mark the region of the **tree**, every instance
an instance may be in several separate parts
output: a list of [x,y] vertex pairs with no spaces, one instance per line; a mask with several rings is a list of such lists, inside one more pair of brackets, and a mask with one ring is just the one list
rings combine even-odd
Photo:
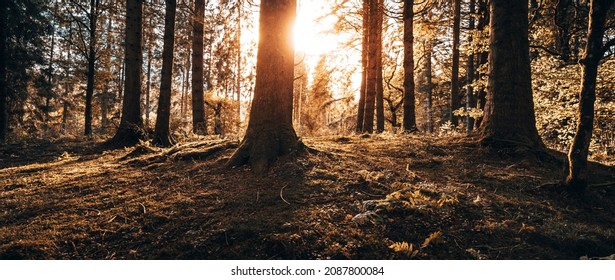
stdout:
[[331,94],[331,78],[332,70],[328,69],[328,59],[327,55],[321,55],[314,69],[313,76],[313,81],[311,86],[306,95],[307,101],[302,107],[302,127],[304,134],[311,135],[317,134],[327,127],[327,114],[330,113],[329,106],[334,99]]
[[0,59],[0,142],[5,141],[10,128],[21,129],[26,132],[38,132],[38,123],[43,120],[41,112],[45,110],[45,104],[38,97],[46,97],[51,91],[48,74],[44,69],[48,67],[46,36],[50,35],[51,25],[49,17],[50,2],[41,0],[28,0],[14,1],[4,0],[0,5]]
[[383,96],[384,92],[383,85],[383,66],[382,62],[383,28],[384,6],[383,0],[377,0],[377,13],[376,18],[373,24],[376,24],[375,32],[376,30],[374,46],[376,50],[374,61],[376,65],[375,82],[376,80],[376,130],[378,134],[384,131],[385,118],[384,115],[384,101]]
[[404,91],[403,100],[403,106],[404,110],[403,115],[403,127],[404,131],[409,132],[416,131],[415,102],[414,85],[414,46],[413,48],[414,40],[414,30],[413,26],[414,14],[413,8],[414,0],[404,0],[403,14],[404,32],[404,37],[403,41],[404,47],[404,58],[403,62],[404,74],[404,80],[403,87]]
[[527,1],[491,0],[490,5],[491,19],[489,44],[490,48],[488,60],[489,61],[487,95],[484,116],[481,126],[481,133],[482,141],[487,144],[503,144],[517,146],[524,146],[531,149],[543,149],[544,145],[538,134],[536,126],[531,84],[528,32],[528,5]]
[[367,46],[368,50],[367,55],[367,71],[365,95],[365,103],[362,130],[363,132],[372,133],[374,125],[374,115],[376,99],[377,95],[378,65],[376,61],[378,57],[378,34],[379,24],[378,16],[380,0],[369,0],[368,10],[367,14],[368,18],[368,41]]
[[565,177],[563,185],[573,191],[578,192],[582,192],[587,185],[587,161],[593,129],[594,119],[594,105],[596,97],[596,80],[600,61],[607,50],[609,45],[615,45],[615,39],[612,39],[603,47],[603,36],[605,32],[605,23],[609,9],[613,4],[615,0],[592,0],[590,3],[590,11],[587,35],[587,43],[581,60],[583,72],[582,73],[582,86],[579,95],[579,106],[576,132],[568,153],[567,162],[565,169]]
[[363,126],[365,110],[366,87],[367,85],[367,73],[368,45],[369,35],[368,31],[369,21],[369,4],[371,0],[363,0],[362,19],[362,28],[361,61],[361,68],[362,72],[359,97],[357,119],[356,132],[363,132]]
[[[91,136],[92,132],[92,102],[94,91],[95,66],[97,53],[96,51],[97,35],[96,31],[98,14],[99,14],[99,0],[90,0],[90,10],[86,13],[89,23],[88,29],[89,33],[88,51],[87,60],[88,64],[85,109],[85,121],[84,134],[87,136]],[[77,4],[78,7],[82,8],[82,6]]]
[[206,135],[207,133],[207,128],[205,112],[203,77],[203,40],[204,20],[205,0],[195,0],[193,26],[192,57],[192,102],[193,124],[193,133],[197,134]]
[[8,112],[7,69],[6,60],[7,62],[7,57],[6,53],[7,47],[7,29],[8,5],[8,1],[0,1],[0,71],[0,143],[5,141],[8,128]]
[[161,79],[160,94],[158,102],[157,116],[156,120],[154,136],[154,143],[163,146],[170,146],[174,142],[169,133],[169,125],[171,102],[171,92],[173,69],[173,59],[176,6],[176,0],[165,0],[166,5],[164,38],[163,53],[163,61],[161,73]]
[[139,140],[144,138],[143,125],[143,121],[141,117],[140,101],[143,57],[142,44],[142,20],[143,0],[126,0],[126,20],[125,39],[126,43],[125,50],[125,68],[124,91],[121,120],[115,136],[107,143],[118,146],[130,146],[136,144]]
[[[474,64],[475,58],[474,51],[470,50],[466,67],[466,80],[467,84],[466,99],[466,109],[467,113],[466,118],[466,130],[469,135],[474,128],[475,118],[470,114],[470,110],[476,107],[477,103],[474,94],[474,89],[472,84],[474,81],[475,71]],[[468,37],[468,42],[472,43],[472,33],[475,26],[474,22],[475,6],[475,0],[470,0],[469,6],[469,10],[470,14],[468,18],[468,30],[469,28]]]
[[257,56],[256,82],[248,126],[246,134],[239,147],[228,162],[227,166],[237,166],[249,163],[256,174],[264,174],[272,163],[280,156],[299,150],[300,144],[292,124],[293,89],[294,69],[294,47],[292,41],[293,27],[296,11],[296,0],[261,0],[259,23],[259,36]]
[[453,28],[452,57],[451,80],[450,108],[449,118],[454,127],[458,125],[458,118],[454,112],[461,107],[459,89],[459,66],[460,24],[460,20],[461,0],[453,0]]

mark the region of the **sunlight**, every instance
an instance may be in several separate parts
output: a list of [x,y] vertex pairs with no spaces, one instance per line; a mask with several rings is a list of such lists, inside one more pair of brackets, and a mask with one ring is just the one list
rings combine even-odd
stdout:
[[339,39],[335,36],[330,34],[323,34],[330,24],[326,19],[321,22],[317,21],[318,17],[324,14],[325,10],[323,6],[327,2],[320,0],[299,0],[298,2],[297,17],[294,30],[294,39],[296,52],[301,52],[310,55],[319,55],[328,53],[336,49],[338,44]]

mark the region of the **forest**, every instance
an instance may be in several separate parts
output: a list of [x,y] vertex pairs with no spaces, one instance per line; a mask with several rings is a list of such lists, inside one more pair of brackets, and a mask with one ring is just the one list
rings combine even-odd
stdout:
[[615,0],[105,0],[0,0],[0,259],[201,259],[319,259],[442,259],[615,259]]

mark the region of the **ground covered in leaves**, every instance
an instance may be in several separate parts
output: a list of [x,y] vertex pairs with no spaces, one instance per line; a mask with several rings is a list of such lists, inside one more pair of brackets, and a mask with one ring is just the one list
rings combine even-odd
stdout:
[[[593,186],[580,198],[541,185],[558,181],[561,175],[560,155],[519,156],[519,151],[497,152],[464,138],[437,139],[422,135],[377,135],[302,139],[311,150],[297,159],[281,159],[265,177],[254,176],[247,167],[224,169],[224,163],[238,143],[224,140],[200,139],[165,150],[142,144],[131,149],[103,150],[98,143],[62,141],[54,143],[30,142],[0,147],[0,259],[571,259],[612,257],[615,251],[615,188]],[[591,163],[593,184],[615,181],[615,167]]]

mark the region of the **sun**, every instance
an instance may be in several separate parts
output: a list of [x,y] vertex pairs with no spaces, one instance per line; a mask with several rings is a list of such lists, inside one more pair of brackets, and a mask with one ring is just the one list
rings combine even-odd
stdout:
[[294,42],[296,52],[300,52],[312,56],[316,56],[328,53],[336,49],[338,42],[337,38],[331,34],[323,34],[330,27],[330,23],[326,20],[318,21],[318,17],[326,13],[325,7],[323,5],[328,1],[316,0],[299,0],[298,3],[297,16],[294,29]]

